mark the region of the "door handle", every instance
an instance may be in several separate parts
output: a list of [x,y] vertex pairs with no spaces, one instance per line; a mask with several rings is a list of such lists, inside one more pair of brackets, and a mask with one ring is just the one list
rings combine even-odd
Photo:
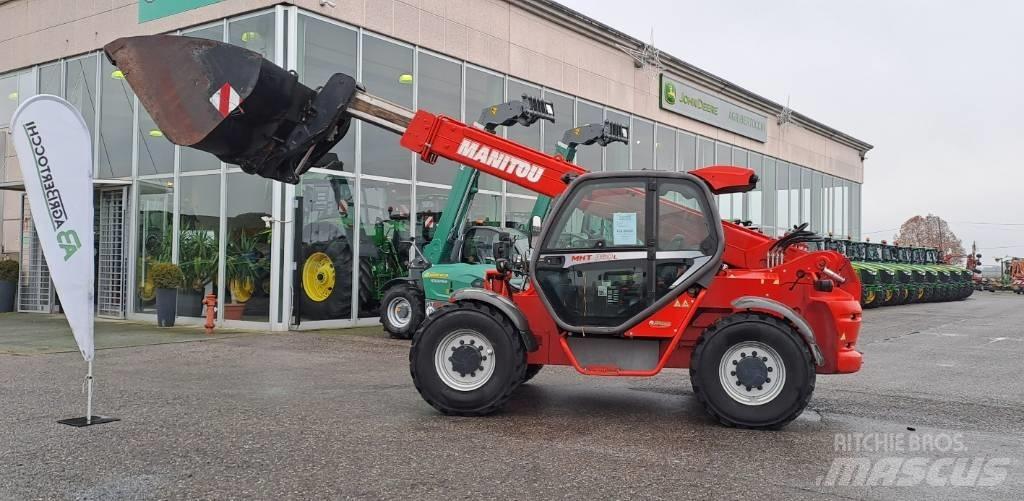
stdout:
[[541,258],[542,263],[547,266],[560,267],[564,266],[565,258],[566,257],[558,255],[553,256],[545,256]]

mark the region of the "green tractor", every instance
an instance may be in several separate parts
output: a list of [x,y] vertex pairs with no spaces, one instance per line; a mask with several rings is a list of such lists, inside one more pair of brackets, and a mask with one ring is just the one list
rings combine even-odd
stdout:
[[[454,291],[474,287],[482,287],[487,271],[496,269],[497,260],[506,257],[512,261],[525,261],[528,257],[534,222],[544,218],[551,201],[546,197],[538,197],[526,225],[501,228],[496,226],[467,223],[467,214],[476,193],[480,170],[460,167],[453,184],[451,195],[438,223],[432,240],[418,253],[418,247],[412,250],[418,254],[409,268],[409,275],[395,278],[384,285],[380,320],[391,337],[409,339],[426,317],[445,304]],[[517,123],[528,126],[538,119],[554,120],[552,104],[523,96],[523,100],[484,109],[476,125],[492,132],[499,126],[507,126]],[[558,146],[558,154],[571,163],[578,146],[594,144],[605,146],[613,142],[627,142],[629,128],[610,122],[590,124],[567,130]]]
[[[408,243],[405,237],[410,234],[410,214],[375,202],[385,198],[371,189],[363,189],[363,231],[354,235],[354,197],[347,177],[316,179],[311,176],[304,179],[301,190],[298,227],[303,229],[297,250],[298,264],[297,309],[302,318],[310,320],[350,318],[352,309],[352,268],[355,257],[355,239],[359,240],[357,300],[356,304],[361,316],[374,316],[381,298],[381,287],[392,278],[408,273]],[[436,213],[425,211],[416,215],[417,235],[429,241]],[[300,220],[306,218],[312,221],[305,224]]]

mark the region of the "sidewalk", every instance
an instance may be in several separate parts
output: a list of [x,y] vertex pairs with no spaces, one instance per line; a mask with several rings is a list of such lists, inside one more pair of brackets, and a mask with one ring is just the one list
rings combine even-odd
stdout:
[[[15,313],[0,313],[0,354],[15,355],[30,355],[60,353],[78,353],[78,349],[65,317],[59,314]],[[207,335],[202,326],[177,326],[170,328],[161,328],[152,323],[123,320],[97,319],[95,325],[95,345],[97,350],[176,343],[206,341],[258,334],[270,334],[269,331],[235,329],[218,327],[212,335]],[[387,336],[379,326],[330,329],[310,331],[320,335],[350,335],[383,338]],[[273,334],[288,334],[281,331]]]
[[[19,355],[28,355],[58,353],[78,353],[78,349],[71,332],[66,319],[63,315],[27,313],[0,313],[0,354]],[[248,331],[232,329],[217,329],[213,335],[207,335],[201,326],[181,326],[169,328],[160,328],[152,324],[139,322],[106,320],[98,319],[95,325],[95,345],[98,350],[105,349],[220,339],[259,333],[255,331]]]

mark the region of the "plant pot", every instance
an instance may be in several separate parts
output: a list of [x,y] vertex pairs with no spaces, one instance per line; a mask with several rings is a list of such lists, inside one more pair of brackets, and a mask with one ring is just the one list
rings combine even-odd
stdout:
[[245,303],[228,303],[224,305],[224,319],[229,320],[241,320],[245,309],[246,305]]
[[0,313],[14,311],[15,303],[15,298],[17,286],[17,282],[4,281],[0,281]]
[[177,289],[161,288],[155,289],[157,316],[158,326],[163,327],[174,327],[177,311]]
[[186,290],[178,289],[178,298],[179,312],[181,316],[197,318],[204,316],[204,307],[202,303],[204,296],[203,292],[198,292],[191,289]]

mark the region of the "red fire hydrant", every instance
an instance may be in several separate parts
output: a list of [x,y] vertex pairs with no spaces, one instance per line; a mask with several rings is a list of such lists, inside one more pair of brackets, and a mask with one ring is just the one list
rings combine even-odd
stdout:
[[206,322],[204,326],[208,335],[212,335],[215,324],[215,316],[216,312],[217,298],[214,293],[208,293],[202,302],[202,304],[206,306]]

